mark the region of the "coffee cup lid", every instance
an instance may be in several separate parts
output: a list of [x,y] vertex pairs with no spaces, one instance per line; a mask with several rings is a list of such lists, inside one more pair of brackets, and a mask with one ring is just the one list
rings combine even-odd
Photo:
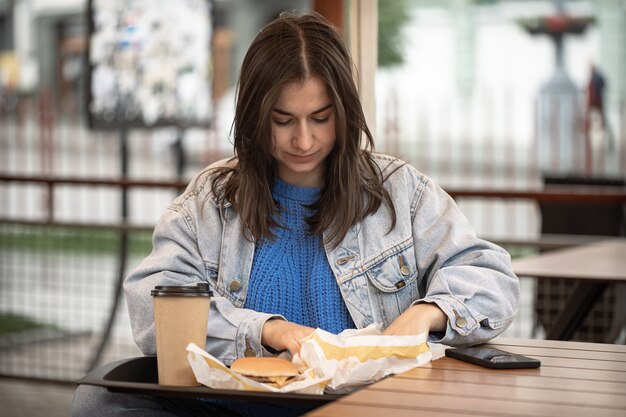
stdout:
[[208,283],[197,283],[193,286],[155,286],[151,293],[152,296],[202,296],[209,297],[213,295],[211,291]]

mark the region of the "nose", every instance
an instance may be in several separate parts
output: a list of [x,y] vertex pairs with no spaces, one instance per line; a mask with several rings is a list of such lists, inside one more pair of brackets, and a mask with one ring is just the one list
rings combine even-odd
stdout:
[[292,141],[292,146],[297,150],[303,152],[310,150],[314,142],[313,133],[311,130],[311,128],[306,121],[300,121],[296,126]]

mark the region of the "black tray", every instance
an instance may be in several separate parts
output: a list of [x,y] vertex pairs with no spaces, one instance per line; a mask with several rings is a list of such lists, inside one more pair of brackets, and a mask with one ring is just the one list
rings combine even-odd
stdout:
[[143,356],[110,363],[102,366],[92,371],[77,382],[81,384],[94,385],[106,387],[109,391],[116,392],[137,393],[164,396],[197,397],[214,398],[272,403],[307,405],[321,405],[339,399],[342,395],[330,394],[319,395],[309,394],[263,392],[219,389],[215,389],[204,386],[192,387],[182,387],[158,385],[157,361],[155,356]]

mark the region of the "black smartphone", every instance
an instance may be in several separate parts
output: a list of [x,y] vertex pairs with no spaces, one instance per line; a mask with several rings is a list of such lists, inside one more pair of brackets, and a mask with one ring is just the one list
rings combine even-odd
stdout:
[[446,356],[464,361],[489,368],[500,369],[538,368],[542,363],[537,359],[492,348],[482,347],[468,347],[466,348],[450,348],[445,350]]

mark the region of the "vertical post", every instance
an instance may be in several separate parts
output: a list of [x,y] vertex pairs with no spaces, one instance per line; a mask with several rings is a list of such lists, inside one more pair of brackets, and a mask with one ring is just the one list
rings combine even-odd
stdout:
[[[176,176],[178,182],[182,182],[184,177],[184,172],[186,165],[186,157],[185,157],[183,141],[184,141],[185,130],[182,128],[178,128],[176,140],[172,146],[174,152],[175,162]],[[179,189],[178,192],[184,191],[184,189]]]
[[14,24],[15,6],[16,0],[9,0],[5,2],[5,8],[6,12],[5,17],[6,18],[5,23],[4,33],[2,33],[3,40],[0,43],[0,50],[15,50],[14,31]]
[[[123,128],[120,132],[120,179],[125,182],[128,178],[128,140],[127,131]],[[127,222],[128,214],[128,190],[126,186],[123,186],[121,190],[121,210],[120,212],[122,221],[124,224]]]
[[331,0],[313,0],[313,9],[322,15],[340,31],[344,35],[344,18],[343,7],[344,9],[343,1]]
[[350,0],[350,43],[351,54],[356,67],[356,82],[365,115],[370,131],[375,135],[376,129],[375,74],[376,76],[378,50],[377,46],[378,30],[378,0]]
[[[53,161],[52,148],[54,124],[53,113],[53,105],[50,91],[48,87],[44,86],[40,91],[39,98],[39,130],[41,175],[51,175],[53,171]],[[42,204],[46,207],[48,221],[51,222],[54,217],[54,209],[51,193],[52,187],[49,187],[48,194],[43,196]]]
[[186,158],[184,152],[184,148],[183,143],[185,131],[180,127],[177,131],[177,135],[176,140],[173,145],[175,158],[177,180],[180,181],[183,179],[185,166],[186,166]]
[[122,182],[121,191],[121,214],[122,225],[120,230],[117,272],[116,284],[112,296],[113,297],[111,306],[109,310],[108,319],[98,346],[89,363],[88,371],[95,369],[99,364],[107,344],[108,344],[122,292],[125,275],[125,266],[127,261],[129,237],[128,236],[128,217],[129,213],[128,198],[128,190],[126,182],[128,178],[129,155],[128,154],[128,137],[126,129],[120,130],[120,178]]
[[554,34],[552,37],[554,42],[555,48],[554,50],[555,54],[555,67],[557,71],[565,71],[564,58],[564,48],[563,35],[559,34]]

